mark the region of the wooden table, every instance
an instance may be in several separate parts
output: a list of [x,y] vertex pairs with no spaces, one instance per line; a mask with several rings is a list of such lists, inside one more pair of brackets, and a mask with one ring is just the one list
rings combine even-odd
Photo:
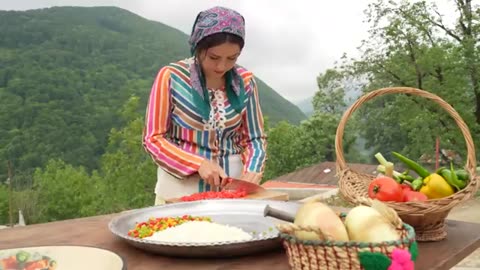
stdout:
[[[170,269],[174,270],[193,269],[197,270],[210,269],[224,270],[261,269],[289,270],[286,254],[282,249],[268,253],[252,256],[241,257],[229,259],[213,260],[172,258],[146,253],[127,244],[113,236],[108,229],[107,224],[114,215],[106,215],[26,226],[0,230],[0,249],[39,245],[83,245],[94,246],[108,249],[117,253],[125,259],[127,263],[128,270],[157,269]],[[449,269],[458,263],[480,246],[480,224],[448,220],[448,239],[440,242],[419,243],[419,256],[416,265],[417,270]]]

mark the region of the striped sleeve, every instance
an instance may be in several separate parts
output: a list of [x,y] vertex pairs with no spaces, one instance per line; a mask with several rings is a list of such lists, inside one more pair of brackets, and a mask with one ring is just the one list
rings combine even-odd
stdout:
[[243,116],[243,130],[241,143],[245,150],[242,153],[242,158],[244,165],[244,172],[248,172],[263,173],[266,160],[266,148],[267,144],[266,139],[266,135],[264,129],[264,123],[263,116],[260,105],[257,86],[253,76],[253,74],[249,80],[251,92],[247,101],[246,107],[246,111]]
[[170,98],[170,71],[168,67],[164,67],[158,73],[152,87],[146,112],[145,123],[143,138],[143,144],[145,149],[150,155],[158,166],[160,166],[168,172],[178,177],[183,177],[191,175],[197,172],[204,158],[193,153],[188,152],[182,149],[175,144],[166,139],[166,135],[170,122],[171,99]]

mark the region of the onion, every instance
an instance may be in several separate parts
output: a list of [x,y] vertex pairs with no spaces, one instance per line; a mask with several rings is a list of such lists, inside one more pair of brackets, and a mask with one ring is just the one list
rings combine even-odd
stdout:
[[400,234],[396,230],[393,224],[389,221],[375,209],[371,207],[360,205],[350,210],[345,219],[345,224],[349,237],[352,241],[369,242],[375,242],[392,241],[400,239]]
[[[309,201],[302,205],[297,212],[295,217],[294,224],[302,226],[310,226],[320,228],[322,232],[331,237],[327,240],[348,241],[349,237],[347,231],[340,217],[329,207],[321,202],[313,201]],[[300,231],[296,231],[295,236],[301,240],[325,240],[314,232]]]

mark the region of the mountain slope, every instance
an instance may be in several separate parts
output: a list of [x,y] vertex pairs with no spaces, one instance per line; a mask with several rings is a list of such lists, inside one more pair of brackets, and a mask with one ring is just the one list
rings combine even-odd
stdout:
[[306,116],[310,116],[313,114],[314,110],[312,102],[313,101],[313,97],[308,97],[310,98],[306,98],[297,102],[296,105]]
[[[0,164],[6,164],[7,159],[12,160],[17,171],[30,172],[36,167],[42,167],[49,158],[59,158],[73,165],[83,165],[90,169],[97,167],[98,157],[104,152],[109,129],[121,127],[124,123],[118,112],[132,94],[140,97],[141,107],[137,112],[139,116],[143,116],[154,76],[162,65],[189,56],[187,41],[188,36],[180,31],[160,23],[147,20],[126,10],[113,7],[55,7],[28,11],[0,11],[0,126]],[[259,80],[261,101],[264,113],[273,121],[284,120],[297,123],[305,117],[300,110]],[[0,166],[0,177],[5,174],[4,166]]]
[[[148,80],[152,80],[155,74],[161,66],[173,61],[184,58],[189,56],[189,49],[187,44],[188,36],[182,32],[161,23],[150,21],[128,11],[114,7],[56,7],[45,9],[34,10],[23,12],[0,12],[2,32],[6,37],[1,42],[1,47],[14,48],[25,50],[35,50],[35,46],[45,47],[56,50],[60,49],[81,54],[93,58],[92,67],[100,63],[109,63],[121,66],[125,69]],[[273,121],[284,120],[294,123],[298,123],[306,117],[296,106],[278,94],[257,77],[260,82],[260,97],[263,110]],[[282,108],[281,113],[277,108],[280,104]],[[7,27],[7,25],[14,25],[17,27]]]

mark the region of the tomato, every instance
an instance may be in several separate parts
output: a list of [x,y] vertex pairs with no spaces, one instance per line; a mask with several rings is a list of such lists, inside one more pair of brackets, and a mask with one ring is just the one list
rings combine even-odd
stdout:
[[424,194],[420,192],[414,191],[406,191],[405,189],[404,194],[404,200],[405,202],[412,201],[424,201],[428,200],[428,197]]
[[373,180],[369,185],[368,189],[368,193],[369,197],[373,199],[377,199],[381,201],[388,201],[403,202],[403,190],[400,184],[398,184],[393,178],[382,176]]
[[405,191],[413,191],[412,187],[411,186],[411,185],[403,183],[402,182],[401,186],[404,192]]

